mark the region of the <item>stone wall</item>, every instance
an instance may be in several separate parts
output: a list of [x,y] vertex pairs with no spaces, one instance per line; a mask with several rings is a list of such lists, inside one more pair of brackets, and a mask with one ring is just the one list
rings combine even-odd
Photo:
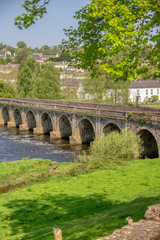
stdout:
[[145,220],[141,220],[137,222],[132,222],[132,223],[125,226],[120,229],[115,230],[111,235],[97,239],[98,240],[160,240],[160,204],[156,204],[158,205],[149,206],[148,209],[145,214]]

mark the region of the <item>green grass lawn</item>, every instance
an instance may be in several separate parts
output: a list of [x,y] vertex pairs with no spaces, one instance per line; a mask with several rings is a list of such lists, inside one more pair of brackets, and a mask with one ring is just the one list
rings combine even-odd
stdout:
[[[0,214],[1,218],[0,227],[0,239],[8,239],[53,240],[52,227],[61,227],[64,240],[77,240],[75,239],[88,240],[95,239],[112,233],[116,228],[120,228],[127,223],[125,220],[127,216],[131,216],[135,222],[144,217],[144,213],[149,205],[160,203],[160,159],[147,159],[129,162],[124,166],[111,166],[104,170],[99,170],[74,177],[57,173],[49,177],[46,175],[44,179],[39,178],[38,182],[33,182],[22,188],[17,188],[5,193],[1,193],[0,198]],[[0,180],[7,172],[12,171],[8,175],[14,175],[14,171],[10,170],[10,163],[5,163],[0,170]],[[27,163],[31,167],[37,160],[27,160],[25,169],[27,169]],[[21,163],[23,166],[24,161],[16,161],[17,169],[21,169]],[[61,164],[63,170],[68,167],[68,164]],[[34,167],[34,174],[37,170]],[[29,171],[33,174],[33,169]]]
[[148,104],[146,105],[140,105],[143,107],[149,107],[156,108],[160,108],[160,104]]

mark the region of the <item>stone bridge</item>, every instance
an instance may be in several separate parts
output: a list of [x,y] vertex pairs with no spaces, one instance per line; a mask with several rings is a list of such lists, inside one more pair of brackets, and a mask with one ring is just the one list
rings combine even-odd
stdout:
[[61,138],[70,140],[70,144],[76,144],[89,143],[94,140],[94,138],[100,137],[107,134],[112,131],[131,130],[140,135],[143,141],[144,149],[142,156],[143,158],[148,157],[158,157],[160,154],[160,110],[152,108],[140,107],[133,106],[113,105],[100,104],[77,102],[73,102],[57,100],[44,100],[36,99],[18,98],[10,99],[0,98],[0,124],[4,124],[8,126],[8,128],[12,127],[16,127],[20,129],[20,131],[29,130],[33,131],[36,134],[50,134],[51,139]]

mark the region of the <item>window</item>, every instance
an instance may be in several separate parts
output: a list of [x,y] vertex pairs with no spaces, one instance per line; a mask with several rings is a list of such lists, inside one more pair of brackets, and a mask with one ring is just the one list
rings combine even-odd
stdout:
[[153,89],[151,89],[151,95],[153,95]]
[[157,94],[159,94],[159,89],[157,89]]
[[148,89],[146,89],[146,95],[148,95]]

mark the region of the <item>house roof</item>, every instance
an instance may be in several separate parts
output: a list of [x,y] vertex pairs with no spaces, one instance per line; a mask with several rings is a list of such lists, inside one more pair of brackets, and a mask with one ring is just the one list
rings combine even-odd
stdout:
[[160,88],[160,79],[155,80],[151,79],[148,79],[144,80],[138,80],[132,81],[130,85],[129,84],[129,88]]
[[5,56],[6,55],[5,52],[0,52],[0,56]]
[[38,60],[42,59],[41,58],[41,56],[37,54],[38,55],[34,54],[33,57]]

